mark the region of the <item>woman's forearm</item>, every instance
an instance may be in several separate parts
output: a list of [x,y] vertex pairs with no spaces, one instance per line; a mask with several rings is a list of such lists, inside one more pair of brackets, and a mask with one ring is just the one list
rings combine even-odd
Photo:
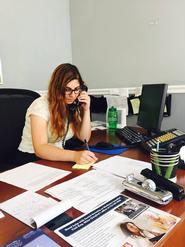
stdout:
[[74,163],[75,159],[76,151],[66,150],[62,149],[50,144],[42,144],[37,147],[33,148],[35,149],[35,154],[39,157],[43,159],[45,159],[53,161],[73,161]]
[[85,164],[95,162],[97,159],[94,153],[91,152],[87,150],[78,151],[74,151],[61,149],[50,144],[43,144],[38,146],[35,148],[35,152],[37,156],[43,159],[51,160],[52,161],[70,161],[75,162],[79,164]]
[[79,133],[79,137],[82,141],[87,140],[87,142],[90,138],[91,134],[91,122],[90,115],[90,111],[89,109],[85,111],[84,111],[82,119],[81,127]]

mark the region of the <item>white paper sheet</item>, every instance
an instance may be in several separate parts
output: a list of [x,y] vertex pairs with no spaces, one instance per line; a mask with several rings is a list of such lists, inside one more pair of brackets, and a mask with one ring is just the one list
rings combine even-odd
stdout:
[[127,96],[123,95],[106,95],[106,97],[108,108],[112,106],[115,106],[113,107],[124,109],[122,108],[127,108]]
[[123,191],[122,178],[110,175],[101,171],[91,170],[91,171],[55,186],[45,191],[47,193],[63,201],[70,200],[73,206],[83,212],[87,212],[91,210],[106,201],[110,198],[118,194]]
[[101,129],[103,129],[101,130],[106,129],[106,123],[102,121],[97,121],[99,120],[95,121],[92,121],[91,124],[91,130]]
[[132,159],[124,157],[119,156],[115,156],[110,158],[109,158],[102,161],[98,162],[94,165],[93,166],[94,168],[100,170],[116,175],[124,178],[129,174],[133,173],[136,178],[141,179],[144,177],[141,175],[140,174],[141,170],[147,168],[151,168],[151,164],[150,163]]
[[11,170],[6,171],[0,174],[0,181],[2,181],[16,186],[27,190],[36,191],[48,185],[57,180],[62,178],[71,173],[71,172],[42,165],[34,163],[29,163],[18,167],[17,167]]
[[35,227],[33,226],[39,227],[60,214],[64,212],[69,208],[72,206],[69,203],[59,202],[53,199],[45,197],[36,193],[29,191],[27,191],[4,202],[0,204],[1,209],[31,227]]
[[0,211],[0,219],[6,216]]

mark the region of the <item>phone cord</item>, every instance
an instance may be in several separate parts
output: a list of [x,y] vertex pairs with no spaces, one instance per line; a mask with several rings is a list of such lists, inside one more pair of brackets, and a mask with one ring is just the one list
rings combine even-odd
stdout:
[[62,146],[65,150],[65,140],[69,129],[69,125],[70,121],[68,117],[67,121],[67,125],[66,130],[64,136],[62,140]]

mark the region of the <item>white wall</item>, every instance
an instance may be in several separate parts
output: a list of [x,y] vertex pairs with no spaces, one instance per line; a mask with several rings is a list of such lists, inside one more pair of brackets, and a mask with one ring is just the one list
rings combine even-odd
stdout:
[[77,0],[70,0],[71,21],[72,33],[72,40],[73,62],[78,65],[90,87],[91,88],[128,87],[137,86],[146,83],[165,83],[177,85],[181,84],[185,84],[185,20],[185,0]]
[[7,87],[26,88],[36,90],[43,90],[47,88],[50,76],[54,68],[60,63],[72,61],[71,46],[71,36],[69,10],[69,0],[0,0],[0,55],[2,62],[4,84],[0,86],[1,87]]

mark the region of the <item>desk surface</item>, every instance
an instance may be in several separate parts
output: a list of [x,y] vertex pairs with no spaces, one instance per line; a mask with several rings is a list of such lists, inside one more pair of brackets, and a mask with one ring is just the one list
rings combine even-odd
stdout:
[[[185,200],[178,202],[174,200],[165,206],[159,206],[148,201],[144,201],[139,197],[135,196],[136,199],[141,200],[150,205],[158,208],[172,214],[176,215],[182,219],[174,229],[163,239],[160,242],[157,246],[170,247],[178,246],[179,247],[184,247],[185,237],[184,231],[185,225]],[[9,242],[14,240],[18,237],[26,233],[31,230],[31,228],[9,215],[5,213],[5,217],[0,220],[0,247]],[[1,182],[0,183],[0,203],[13,197],[19,194],[24,191],[24,190],[14,186]],[[54,162],[42,160],[38,162],[38,163],[70,171],[73,171],[67,178],[72,178],[80,174],[85,172],[81,170],[71,170],[73,163],[67,162]],[[120,140],[115,137],[114,133],[109,133],[105,131],[93,131],[91,140],[90,144],[93,144],[99,141],[105,141],[117,143],[120,143]],[[133,148],[123,153],[122,156],[144,161],[149,161],[149,155],[146,154],[141,150],[137,148]],[[68,244],[55,234],[51,231],[45,227],[41,227],[45,232],[58,243],[62,246],[66,247],[71,246]],[[177,182],[185,187],[185,171],[181,170],[177,170]],[[57,181],[37,192],[44,195],[44,191],[48,188],[67,180],[64,178]],[[71,217],[75,218],[81,214],[80,212],[74,209],[69,209],[68,213]],[[98,159],[101,160],[111,157],[109,155],[101,154],[97,154]]]

